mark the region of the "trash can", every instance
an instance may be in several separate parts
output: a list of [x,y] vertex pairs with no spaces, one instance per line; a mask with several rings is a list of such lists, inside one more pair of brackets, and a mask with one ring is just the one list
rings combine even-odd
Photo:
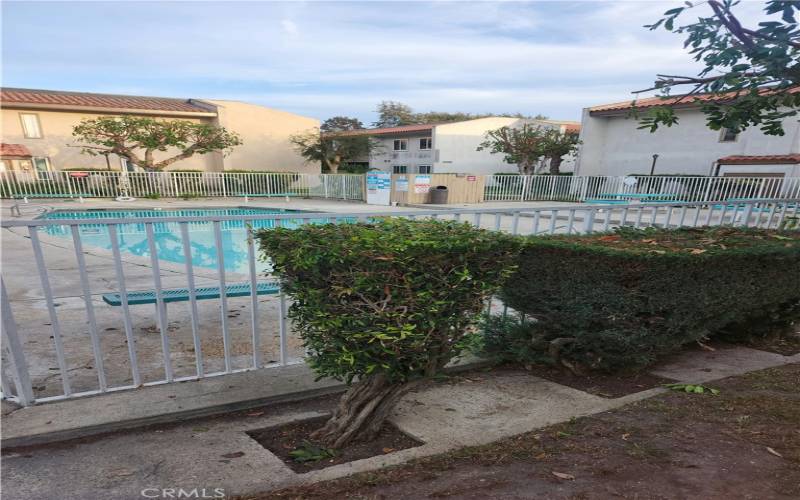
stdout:
[[430,204],[447,204],[448,194],[448,190],[447,186],[443,186],[439,185],[441,186],[437,186],[430,191]]

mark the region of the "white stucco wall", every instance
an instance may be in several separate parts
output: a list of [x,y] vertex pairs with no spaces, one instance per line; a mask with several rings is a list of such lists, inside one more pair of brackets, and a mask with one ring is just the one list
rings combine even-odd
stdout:
[[784,122],[785,136],[767,136],[754,126],[739,134],[736,142],[720,142],[720,132],[709,129],[706,125],[706,117],[698,110],[678,110],[679,123],[671,127],[661,127],[654,133],[638,129],[637,119],[623,116],[592,116],[584,109],[581,132],[581,144],[576,174],[581,175],[608,175],[649,174],[654,152],[659,155],[656,166],[656,174],[687,174],[710,175],[716,159],[731,155],[768,155],[800,153],[800,124],[796,118],[787,118]]
[[479,144],[484,141],[486,132],[506,126],[513,127],[523,121],[515,118],[492,117],[447,124],[437,125],[434,130],[434,147],[438,152],[434,168],[434,173],[452,173],[491,174],[503,172],[509,172],[513,173],[518,171],[517,166],[503,162],[503,154],[491,154],[488,150],[476,151]]

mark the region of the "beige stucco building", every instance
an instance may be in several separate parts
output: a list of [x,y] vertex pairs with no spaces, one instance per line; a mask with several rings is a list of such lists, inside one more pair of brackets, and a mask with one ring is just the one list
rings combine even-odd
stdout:
[[[310,164],[294,151],[288,136],[319,128],[319,120],[261,106],[237,101],[150,97],[25,89],[3,88],[0,92],[0,110],[2,114],[0,135],[3,148],[0,168],[7,170],[56,170],[83,168],[119,170],[128,166],[125,159],[112,154],[107,157],[85,155],[72,135],[72,128],[82,120],[111,115],[134,115],[214,124],[239,134],[243,142],[227,155],[216,153],[197,155],[170,165],[169,170],[186,170],[221,171],[237,169],[258,171],[320,173],[319,164]],[[178,151],[156,152],[156,160],[173,156]]]

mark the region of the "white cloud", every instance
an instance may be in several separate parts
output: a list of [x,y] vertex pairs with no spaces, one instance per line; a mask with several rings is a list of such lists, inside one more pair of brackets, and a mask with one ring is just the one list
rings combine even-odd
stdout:
[[[690,73],[698,67],[682,48],[682,38],[662,31],[651,32],[641,27],[659,18],[663,11],[683,2],[492,2],[234,3],[136,3],[4,4],[3,33],[3,72],[6,85],[100,91],[128,88],[152,95],[175,95],[252,100],[321,118],[336,114],[350,114],[370,122],[376,103],[383,99],[402,100],[419,110],[545,113],[558,118],[578,118],[582,106],[628,99],[630,91],[649,86],[656,73]],[[762,3],[746,2],[741,6],[747,19],[757,19]],[[129,28],[121,32],[118,24],[103,20],[124,18]],[[32,44],[28,35],[34,27],[38,35]],[[708,6],[700,6],[687,20]],[[169,19],[169,30],[164,30],[164,19]]]
[[287,19],[281,20],[281,25],[284,31],[291,36],[296,36],[298,33],[298,27],[296,23],[292,21]]

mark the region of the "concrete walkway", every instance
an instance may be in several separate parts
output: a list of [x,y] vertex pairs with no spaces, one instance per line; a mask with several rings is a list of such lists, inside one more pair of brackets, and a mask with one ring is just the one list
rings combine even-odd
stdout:
[[[149,429],[114,434],[95,439],[12,452],[4,457],[2,472],[4,492],[9,498],[24,499],[58,498],[87,500],[140,498],[142,490],[149,488],[223,488],[228,495],[245,494],[350,475],[466,446],[482,444],[581,416],[605,411],[660,393],[665,389],[653,389],[615,399],[606,399],[535,377],[523,371],[475,373],[450,381],[435,383],[405,397],[398,406],[392,420],[400,429],[424,442],[421,446],[298,475],[247,435],[248,431],[321,415],[320,411],[298,410],[232,415]],[[800,355],[788,357],[737,347],[709,352],[699,351],[687,353],[658,367],[654,372],[678,380],[701,382],[779,365],[800,362]],[[105,398],[95,398],[86,404],[95,404]],[[11,413],[12,418],[26,410]],[[217,393],[225,393],[221,385]]]

